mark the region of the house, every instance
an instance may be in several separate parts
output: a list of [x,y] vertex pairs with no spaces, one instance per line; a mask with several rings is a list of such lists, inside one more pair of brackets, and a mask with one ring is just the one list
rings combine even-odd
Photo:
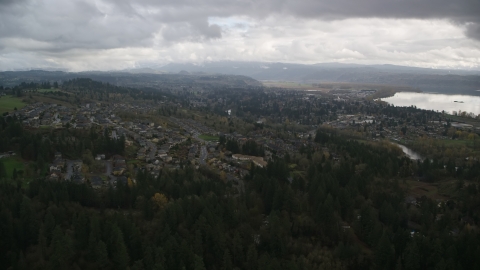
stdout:
[[125,172],[126,168],[124,167],[114,167],[112,171],[112,174],[116,176],[122,175]]
[[101,177],[97,176],[92,176],[90,179],[90,183],[93,188],[97,189],[102,187],[103,185],[103,179]]
[[127,177],[123,176],[119,176],[121,177],[118,177],[116,183],[121,185],[126,185],[128,181]]
[[55,158],[55,160],[54,160],[52,165],[57,167],[60,171],[61,170],[64,168],[65,162],[62,158]]
[[238,154],[234,154],[233,156],[232,154],[232,158],[236,160],[246,161],[250,160],[257,166],[264,168],[267,164],[262,157],[250,156]]
[[407,204],[411,204],[416,205],[417,203],[417,201],[415,197],[411,196],[407,196],[405,199],[405,203]]
[[85,178],[79,173],[75,173],[71,178],[71,181],[75,183],[80,184],[84,182]]
[[125,162],[125,158],[122,156],[118,155],[114,155],[112,158],[112,160],[115,162],[119,162],[117,161],[123,162],[121,161]]
[[115,161],[113,163],[114,168],[115,167],[122,168],[126,169],[127,166],[125,161],[119,160]]
[[83,161],[79,160],[72,160],[71,162],[73,169],[73,171],[80,171],[83,165]]
[[58,181],[60,179],[60,175],[58,173],[54,172],[50,174],[47,179],[50,180],[54,181]]
[[170,156],[166,156],[162,158],[165,162],[171,162],[173,158]]
[[55,165],[51,165],[49,168],[50,173],[61,173],[61,168],[59,168],[59,167]]

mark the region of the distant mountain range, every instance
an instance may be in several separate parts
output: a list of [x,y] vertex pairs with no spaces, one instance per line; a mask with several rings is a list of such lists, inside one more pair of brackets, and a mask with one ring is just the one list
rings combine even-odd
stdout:
[[425,92],[433,92],[449,94],[457,94],[480,95],[480,75],[480,71],[435,69],[388,65],[367,65],[332,63],[315,64],[311,65],[280,63],[220,61],[199,64],[185,63],[173,63],[160,67],[141,68],[107,72],[93,71],[74,73],[59,71],[45,71],[41,70],[0,72],[0,85],[11,86],[18,84],[24,81],[50,81],[57,80],[61,81],[81,77],[89,78],[118,85],[137,87],[154,87],[170,85],[181,83],[194,84],[211,84],[235,86],[257,86],[261,84],[256,80],[267,81],[290,81],[307,83],[338,82],[366,84],[380,84],[412,87]]
[[450,94],[463,94],[480,95],[480,82],[480,71],[434,69],[389,65],[367,65],[332,63],[317,64],[311,65],[279,63],[249,62],[223,61],[198,64],[184,63],[186,64],[172,63],[155,70],[170,73],[187,72],[191,74],[231,74],[248,76],[258,80],[293,81],[308,83],[331,82],[365,83],[409,86],[427,92],[436,92]]
[[[436,75],[480,75],[480,70],[462,70],[422,68],[414,67],[391,65],[368,65],[335,63],[324,63],[308,65],[302,64],[277,63],[255,62],[222,61],[216,62],[208,62],[200,64],[188,63],[171,63],[161,67],[151,68],[151,70],[173,73],[184,71],[195,73],[233,74],[249,76],[261,80],[278,80],[285,79],[285,76],[291,79],[304,80],[306,75],[320,71],[336,70],[359,71],[374,71],[396,73],[416,73]],[[129,71],[135,71],[135,68]]]

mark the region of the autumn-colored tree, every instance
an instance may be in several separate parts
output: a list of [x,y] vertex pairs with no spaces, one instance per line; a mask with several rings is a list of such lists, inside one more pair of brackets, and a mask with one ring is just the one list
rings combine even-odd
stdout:
[[220,174],[220,178],[224,181],[226,181],[226,172],[225,171],[221,171]]
[[154,193],[156,194],[152,197],[152,201],[154,202],[155,207],[159,210],[163,209],[166,205],[168,202],[168,201],[167,197],[163,194],[159,193]]
[[135,185],[134,184],[133,180],[129,177],[127,180],[127,183],[130,188],[131,188]]

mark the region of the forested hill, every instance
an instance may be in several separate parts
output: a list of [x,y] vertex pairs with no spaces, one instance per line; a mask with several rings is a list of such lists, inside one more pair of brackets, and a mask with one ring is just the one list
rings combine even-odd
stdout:
[[30,70],[32,71],[16,71],[0,72],[0,86],[11,87],[19,84],[23,82],[43,82],[48,81],[50,82],[57,81],[61,82],[77,78],[89,78],[94,80],[112,84],[117,86],[140,87],[160,87],[189,86],[193,85],[197,86],[220,87],[260,87],[261,83],[249,77],[238,75],[202,75],[180,74],[162,74],[140,73],[136,74],[124,72],[82,72],[76,73],[56,71]]
[[[430,160],[418,163],[399,157],[398,149],[378,144],[366,144],[347,139],[331,131],[319,131],[305,155],[308,169],[304,172],[294,171],[301,161],[287,154],[282,158],[275,158],[264,168],[252,166],[246,178],[244,191],[236,195],[230,184],[187,165],[179,169],[165,169],[155,178],[139,169],[135,180],[100,191],[94,190],[88,183],[78,184],[68,181],[61,182],[45,180],[41,174],[44,159],[51,159],[51,150],[73,149],[80,152],[87,147],[95,150],[108,146],[108,136],[103,137],[87,132],[79,132],[67,129],[56,135],[51,130],[40,133],[23,129],[15,117],[0,118],[0,140],[10,139],[2,148],[18,151],[25,159],[36,160],[37,169],[30,172],[37,177],[25,186],[20,181],[6,177],[5,168],[0,160],[0,259],[1,269],[265,269],[477,269],[480,265],[480,237],[473,225],[480,219],[478,189],[475,183],[457,186],[458,198],[441,204],[425,196],[415,202],[407,201],[403,180],[413,173],[419,175],[440,171]],[[33,150],[14,149],[30,141]],[[124,149],[114,147],[102,150],[114,154]],[[475,172],[480,167],[478,163],[464,170]],[[332,155],[325,153],[323,149],[329,149]]]

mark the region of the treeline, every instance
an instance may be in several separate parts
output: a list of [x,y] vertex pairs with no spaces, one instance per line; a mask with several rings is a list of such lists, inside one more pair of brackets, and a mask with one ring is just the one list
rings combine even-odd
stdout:
[[[49,89],[53,88],[57,89],[59,88],[59,84],[55,81],[52,83],[48,81],[44,82],[23,82],[11,88],[7,87],[0,86],[0,91],[17,97],[21,97],[25,96],[25,92],[35,91],[39,89]],[[60,93],[63,94],[64,96],[64,93]]]
[[265,155],[265,151],[263,147],[264,146],[259,145],[253,140],[248,140],[244,143],[241,146],[235,139],[225,138],[225,136],[220,136],[219,141],[219,147],[225,147],[226,150],[231,152],[235,154],[240,154],[263,157]]
[[77,78],[63,82],[62,89],[70,92],[74,92],[80,98],[102,101],[111,99],[114,100],[121,100],[125,101],[125,98],[133,100],[160,101],[165,100],[167,94],[156,89],[147,88],[141,89],[136,89],[118,86],[108,83],[100,82],[87,78]]

